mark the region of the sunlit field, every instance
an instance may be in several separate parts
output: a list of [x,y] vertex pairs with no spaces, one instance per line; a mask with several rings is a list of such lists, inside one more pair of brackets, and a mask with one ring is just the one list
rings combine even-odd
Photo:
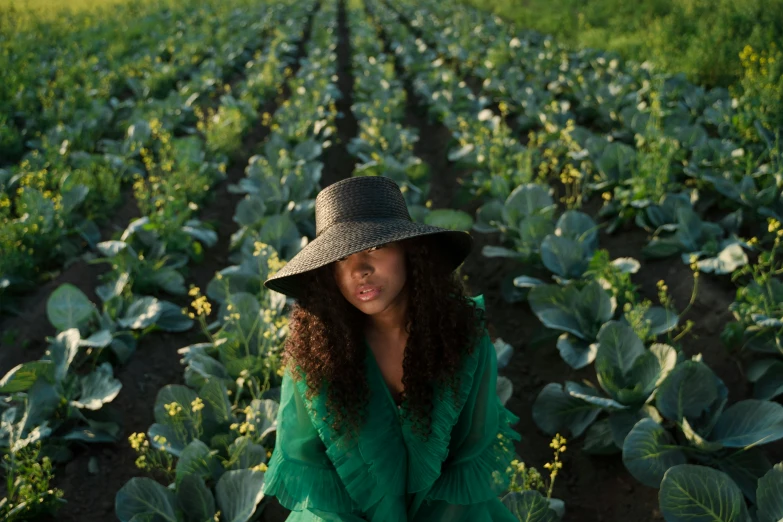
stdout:
[[[374,509],[358,489],[396,479],[370,447],[349,447],[338,470],[330,460],[293,460],[277,450],[284,348],[293,300],[262,285],[316,236],[314,200],[324,187],[353,176],[386,176],[399,185],[413,221],[472,233],[475,248],[457,271],[466,292],[485,308],[498,371],[497,387],[487,398],[498,411],[491,444],[461,463],[445,459],[427,500],[459,504],[494,502],[526,522],[666,521],[763,522],[783,520],[783,162],[782,0],[543,1],[345,0],[0,1],[0,521],[89,522],[277,522],[303,508],[332,513],[335,520],[359,520],[348,508]],[[330,495],[315,495],[294,481],[314,476]],[[389,425],[382,448],[403,447],[402,432]],[[275,482],[267,472],[273,464],[289,470]]]

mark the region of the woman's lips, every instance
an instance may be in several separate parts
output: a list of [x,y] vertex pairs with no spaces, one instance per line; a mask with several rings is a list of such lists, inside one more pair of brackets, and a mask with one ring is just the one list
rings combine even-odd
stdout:
[[[382,288],[369,285],[360,287],[356,294],[357,299],[364,302],[372,300],[378,297]],[[367,290],[366,292],[362,293],[363,290]]]

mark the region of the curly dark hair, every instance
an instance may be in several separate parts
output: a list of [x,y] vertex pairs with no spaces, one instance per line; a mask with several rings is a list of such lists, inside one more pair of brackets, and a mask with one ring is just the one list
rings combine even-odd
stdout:
[[[431,432],[431,415],[435,386],[449,385],[455,398],[460,386],[458,371],[481,337],[484,311],[466,296],[466,290],[458,270],[450,271],[445,267],[441,248],[424,236],[400,241],[405,248],[406,282],[409,290],[406,317],[407,342],[403,362],[403,400],[406,400],[413,431],[428,439]],[[329,264],[309,272],[305,290],[291,310],[288,333],[282,363],[290,367],[292,376],[298,380],[302,377],[294,369],[298,364],[306,376],[308,400],[319,393],[323,384],[328,382],[326,406],[333,430],[348,429],[347,439],[357,436],[360,424],[369,402],[369,387],[365,371],[364,327],[367,316],[347,301],[341,293]]]

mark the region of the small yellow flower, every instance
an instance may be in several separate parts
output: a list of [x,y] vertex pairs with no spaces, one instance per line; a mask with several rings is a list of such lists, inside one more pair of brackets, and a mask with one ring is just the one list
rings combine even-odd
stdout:
[[177,403],[175,402],[171,402],[173,403],[165,404],[164,407],[170,416],[175,416],[182,411],[182,407]]
[[207,296],[200,296],[191,303],[191,306],[195,309],[198,316],[207,316],[211,314],[211,304],[207,300]]
[[195,414],[196,413],[200,411],[204,408],[204,404],[201,398],[197,397],[191,404],[192,410]]
[[136,459],[135,464],[139,469],[145,469],[147,465],[146,462],[146,457],[145,455],[141,455]]
[[132,448],[136,451],[139,451],[145,439],[145,433],[132,433],[128,439]]

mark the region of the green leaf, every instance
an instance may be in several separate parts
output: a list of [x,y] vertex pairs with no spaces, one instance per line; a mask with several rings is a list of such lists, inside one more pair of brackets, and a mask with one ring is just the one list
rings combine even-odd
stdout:
[[135,516],[159,516],[161,520],[168,522],[178,522],[175,509],[176,499],[174,491],[168,489],[151,479],[143,477],[133,477],[120,489],[115,498],[115,513],[121,522],[130,522]]
[[77,346],[85,347],[104,348],[110,345],[113,339],[112,333],[108,330],[104,329],[96,332],[86,339],[80,339]]
[[758,515],[758,522],[778,522],[783,519],[783,463],[778,463],[758,481],[757,495]]
[[588,454],[602,455],[617,454],[620,450],[614,443],[612,437],[611,429],[609,425],[608,419],[605,418],[593,423],[587,430],[583,446],[583,450]]
[[609,321],[601,326],[597,336],[599,345],[596,359],[601,361],[603,365],[617,369],[624,378],[629,373],[636,359],[646,352],[642,342],[629,325],[619,321]]
[[725,410],[718,419],[710,435],[711,439],[729,447],[744,447],[773,442],[783,438],[783,405],[774,402],[755,399],[747,399],[736,403]]
[[589,259],[585,256],[580,243],[568,238],[561,237],[554,235],[548,235],[542,242],[540,248],[540,253],[542,262],[547,269],[565,279],[572,279],[579,278],[583,275],[589,264]]
[[582,247],[583,257],[591,257],[593,252],[598,248],[598,228],[594,220],[588,215],[580,211],[574,210],[566,210],[557,221],[555,233],[557,236],[567,238],[579,243]]
[[533,419],[537,426],[547,434],[551,435],[568,428],[574,437],[579,437],[596,418],[601,411],[601,408],[584,400],[572,396],[563,390],[563,386],[557,383],[549,383],[541,391],[536,398],[532,410]]
[[660,485],[659,501],[662,513],[667,522],[692,522],[696,521],[713,522],[751,522],[741,491],[726,474],[705,466],[682,464],[672,467],[667,471]]
[[580,369],[592,363],[595,359],[598,348],[598,343],[589,343],[566,332],[559,336],[556,346],[563,360],[570,366],[575,369]]
[[548,216],[538,215],[533,215],[522,219],[519,224],[519,238],[518,247],[529,255],[540,251],[541,245],[545,238],[554,232],[554,225]]
[[61,404],[62,397],[57,387],[44,380],[37,380],[27,393],[27,406],[21,433],[26,436],[40,425],[46,425],[50,420],[54,421],[53,416]]
[[674,255],[683,251],[683,247],[677,239],[673,237],[668,237],[666,238],[657,238],[652,240],[649,244],[642,248],[642,255],[651,258],[664,258]]
[[473,218],[465,212],[459,210],[449,209],[436,209],[428,213],[424,220],[425,224],[451,230],[468,231],[473,227]]
[[482,249],[482,256],[491,258],[495,257],[510,258],[515,258],[524,259],[525,255],[522,253],[507,248],[491,245],[485,245]]
[[605,397],[601,395],[601,391],[591,386],[566,380],[565,387],[565,391],[572,397],[578,398],[602,408],[611,411],[628,409],[626,406],[610,398]]
[[738,243],[731,243],[720,251],[717,256],[697,261],[698,269],[702,272],[720,274],[729,274],[741,266],[747,265],[748,261],[747,255]]
[[719,468],[727,474],[738,486],[749,500],[754,503],[757,503],[757,497],[758,481],[762,477],[773,467],[767,458],[763,449],[759,447],[755,447],[747,450],[739,450],[721,459],[717,462]]
[[176,466],[176,483],[180,484],[183,479],[188,476],[194,476],[216,480],[221,476],[224,471],[222,466],[217,456],[217,450],[212,450],[201,440],[195,439],[188,444],[182,451]]
[[671,436],[663,427],[650,418],[645,418],[637,422],[625,438],[623,445],[623,462],[626,468],[636,479],[648,486],[658,488],[668,468],[680,464],[684,464],[687,460],[684,453]]
[[517,520],[528,522],[559,522],[560,518],[554,510],[550,509],[549,503],[545,497],[537,491],[529,490],[519,492],[510,492],[503,497],[502,502]]
[[543,215],[551,218],[555,208],[554,202],[550,193],[550,189],[539,184],[530,183],[517,186],[509,195],[505,202],[503,210],[503,222],[512,224],[520,222],[523,218],[535,215]]
[[144,296],[135,299],[126,311],[123,317],[118,319],[118,324],[124,328],[135,329],[143,329],[155,323],[162,311],[162,306],[158,300],[154,297],[148,296]]
[[151,279],[154,284],[172,295],[184,295],[186,291],[184,283],[185,279],[176,269],[168,267],[164,267],[153,273]]
[[718,387],[717,378],[709,367],[700,362],[688,360],[677,365],[661,383],[656,393],[656,406],[663,416],[679,423],[684,416],[696,418],[712,404],[718,396]]
[[202,478],[194,475],[186,475],[178,485],[176,494],[178,507],[184,513],[186,520],[196,522],[205,522],[214,520],[215,514],[215,501],[212,493],[206,486]]
[[263,498],[264,473],[248,469],[240,470],[226,471],[216,485],[217,501],[224,518],[225,522],[247,522],[252,516],[258,504]]
[[649,321],[650,334],[656,336],[674,329],[677,326],[679,317],[676,313],[659,306],[653,306],[646,311],[643,317],[643,321]]
[[767,369],[758,379],[755,384],[753,391],[754,398],[764,400],[771,400],[783,394],[783,361],[777,361]]
[[71,404],[78,408],[85,408],[91,410],[98,410],[105,404],[112,401],[118,394],[122,386],[121,382],[113,377],[113,369],[110,363],[104,362],[93,372],[85,376],[81,376],[81,390],[78,396],[78,400],[72,400]]
[[40,376],[50,382],[54,382],[54,373],[55,369],[54,365],[51,361],[41,360],[21,364],[11,369],[0,381],[0,394],[10,394],[29,390]]
[[456,149],[449,151],[448,156],[448,161],[457,161],[461,160],[469,155],[474,149],[474,144],[468,144]]
[[83,292],[70,283],[66,283],[59,286],[49,297],[47,301],[47,316],[50,322],[59,332],[70,328],[78,328],[82,323],[90,318],[96,310],[94,306]]
[[227,392],[226,384],[222,381],[217,379],[213,379],[207,381],[199,390],[200,396],[206,404],[206,412],[218,422],[228,422],[231,418],[231,402]]
[[638,421],[645,418],[649,418],[658,423],[662,422],[662,418],[655,408],[649,405],[644,405],[643,407],[636,410],[631,409],[611,411],[608,418],[612,432],[612,436],[615,444],[618,448],[622,448],[626,437]]
[[155,323],[157,327],[164,331],[171,332],[181,332],[189,330],[193,326],[194,321],[182,313],[182,308],[168,301],[159,301],[158,304],[160,313]]
[[240,436],[229,446],[230,464],[228,469],[245,469],[253,467],[266,462],[266,450],[263,446],[253,443],[251,438],[246,436]]
[[52,361],[54,365],[54,380],[61,383],[67,376],[70,365],[77,354],[80,344],[80,336],[78,328],[71,328],[59,333],[49,347],[48,354],[45,355],[43,360],[47,359]]

